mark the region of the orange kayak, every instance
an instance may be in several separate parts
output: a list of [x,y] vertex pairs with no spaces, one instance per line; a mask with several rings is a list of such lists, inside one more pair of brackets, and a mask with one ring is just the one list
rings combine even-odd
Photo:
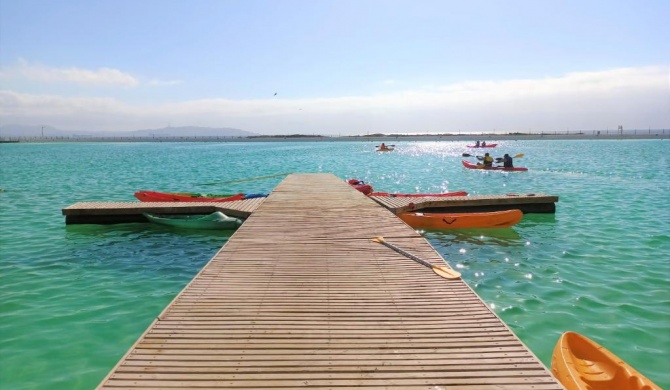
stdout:
[[582,335],[572,332],[565,332],[558,341],[552,355],[551,372],[563,385],[568,390],[660,390],[662,389],[611,352],[594,341]]
[[413,228],[432,229],[452,229],[475,228],[503,228],[510,227],[521,221],[523,214],[519,209],[492,212],[470,213],[402,213],[398,215],[403,221]]

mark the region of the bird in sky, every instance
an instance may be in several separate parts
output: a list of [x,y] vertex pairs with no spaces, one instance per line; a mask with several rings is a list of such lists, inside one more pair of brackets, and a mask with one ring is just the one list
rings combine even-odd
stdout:
[[275,96],[278,94],[275,92],[274,95]]

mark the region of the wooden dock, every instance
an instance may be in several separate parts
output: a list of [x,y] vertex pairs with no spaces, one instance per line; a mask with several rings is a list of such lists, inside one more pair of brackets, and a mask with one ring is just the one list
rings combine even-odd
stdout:
[[331,174],[293,175],[284,179],[211,260],[157,318],[101,383],[99,389],[155,389],[175,388],[222,389],[282,389],[299,388],[332,389],[376,388],[395,389],[563,389],[548,370],[461,279],[449,280],[438,277],[430,269],[370,239],[379,236],[433,264],[446,265],[429,243],[390,212]]

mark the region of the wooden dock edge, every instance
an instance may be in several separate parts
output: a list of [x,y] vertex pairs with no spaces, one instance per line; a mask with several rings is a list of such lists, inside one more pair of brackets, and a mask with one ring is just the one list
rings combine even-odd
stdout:
[[62,209],[66,225],[75,224],[108,224],[144,222],[149,222],[142,213],[170,214],[208,214],[218,211],[232,217],[244,219],[248,218],[255,209],[263,202],[266,198],[254,198],[228,202],[80,202]]
[[417,198],[374,196],[370,198],[376,202],[396,214],[416,211],[429,212],[449,212],[456,213],[501,211],[513,209],[518,209],[525,213],[555,213],[556,209],[555,203],[559,200],[558,196],[543,194],[504,194],[502,195],[479,195],[452,197],[433,197]]

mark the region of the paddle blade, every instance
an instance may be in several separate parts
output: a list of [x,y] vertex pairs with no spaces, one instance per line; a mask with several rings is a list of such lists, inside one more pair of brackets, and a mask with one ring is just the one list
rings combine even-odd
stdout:
[[433,266],[431,267],[434,273],[443,278],[452,280],[461,278],[461,274],[458,272],[454,270],[439,266]]
[[372,239],[371,240],[371,241],[379,243],[383,243],[385,242],[383,237],[379,236],[380,237],[376,237]]
[[519,158],[524,157],[524,154],[522,153],[515,155],[514,158]]

